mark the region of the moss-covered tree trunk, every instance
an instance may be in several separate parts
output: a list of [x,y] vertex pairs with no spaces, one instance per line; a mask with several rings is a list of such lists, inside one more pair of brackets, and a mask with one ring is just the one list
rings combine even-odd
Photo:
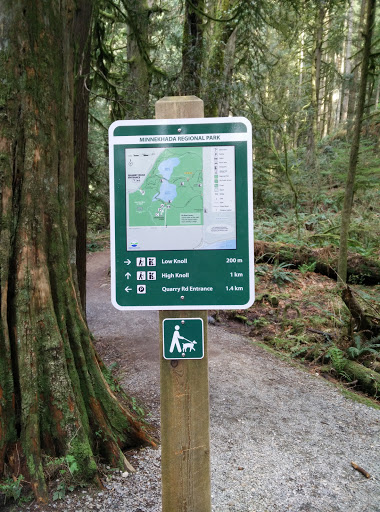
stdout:
[[88,185],[88,119],[90,80],[91,20],[93,3],[86,0],[76,0],[76,7],[74,17],[74,28],[73,32],[75,45],[74,64],[75,68],[74,85],[74,143],[75,165],[74,169],[75,179],[75,222],[77,234],[76,241],[76,258],[78,286],[84,312],[86,308],[86,256]]
[[92,480],[97,474],[96,455],[100,452],[111,464],[121,466],[125,461],[121,447],[134,445],[145,438],[145,434],[130,412],[117,401],[102,374],[100,362],[93,348],[79,298],[75,276],[74,163],[73,125],[74,57],[73,19],[75,4],[73,0],[55,2],[20,0],[0,0],[2,23],[0,34],[1,106],[0,113],[1,186],[0,199],[0,282],[1,304],[0,331],[0,477],[7,465],[16,476],[21,473],[31,482],[38,500],[46,500],[47,491],[43,470],[43,453],[53,456],[73,455],[79,467],[79,477]]
[[318,172],[317,146],[318,130],[318,116],[320,104],[321,67],[322,62],[323,42],[323,36],[324,22],[326,14],[325,4],[322,0],[318,0],[316,4],[315,21],[314,36],[313,43],[311,71],[311,90],[310,103],[308,109],[308,135],[307,148],[306,163],[309,168]]
[[129,0],[123,3],[127,6],[129,20],[127,42],[127,87],[130,94],[130,99],[131,103],[127,106],[126,113],[126,118],[130,119],[149,118],[149,96],[153,67],[149,57],[149,19],[151,12],[152,4],[152,0]]
[[205,51],[203,42],[204,20],[202,13],[205,9],[205,0],[185,0],[185,7],[183,31],[182,54],[182,67],[180,81],[180,91],[181,95],[193,95],[200,96],[201,88],[201,76],[203,65]]
[[347,277],[347,268],[348,238],[354,193],[355,178],[359,153],[362,123],[365,104],[372,40],[372,36],[374,28],[375,18],[376,0],[367,0],[366,5],[366,22],[363,34],[364,40],[360,85],[355,117],[355,122],[352,137],[344,200],[342,212],[340,235],[340,247],[338,263],[338,273],[339,279],[342,284],[346,283]]
[[[207,68],[204,73],[205,77],[204,84],[205,112],[208,117],[228,116],[230,107],[231,85],[232,78],[235,60],[235,56],[237,29],[237,19],[235,11],[237,4],[236,0],[218,0],[215,5],[213,16],[214,18],[211,32]],[[231,21],[219,21],[229,19]]]

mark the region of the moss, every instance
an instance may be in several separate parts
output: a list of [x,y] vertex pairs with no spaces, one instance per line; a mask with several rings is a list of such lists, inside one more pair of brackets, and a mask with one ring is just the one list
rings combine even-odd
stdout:
[[380,374],[354,361],[347,361],[343,369],[346,374],[353,380],[358,380],[358,384],[360,388],[377,398],[380,396]]
[[71,443],[71,447],[68,455],[72,455],[74,458],[78,466],[78,478],[88,482],[93,480],[97,475],[97,467],[96,463],[94,459],[93,453],[89,443],[85,442],[81,442],[77,439],[74,439]]
[[380,404],[376,401],[373,399],[364,396],[349,390],[348,390],[342,386],[339,386],[340,391],[342,395],[346,398],[356,402],[360,403],[378,410],[380,410]]

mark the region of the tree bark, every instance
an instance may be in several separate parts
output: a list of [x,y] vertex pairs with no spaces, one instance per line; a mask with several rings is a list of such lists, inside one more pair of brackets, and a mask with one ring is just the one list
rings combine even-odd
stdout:
[[368,368],[357,362],[353,361],[347,361],[343,369],[344,373],[353,381],[358,381],[358,387],[362,390],[377,398],[378,398],[380,386],[380,375],[375,370]]
[[321,70],[323,37],[323,27],[326,11],[323,0],[319,0],[315,18],[315,26],[313,48],[313,59],[311,69],[311,92],[310,105],[308,110],[309,130],[308,137],[307,160],[307,166],[311,169],[318,171],[318,166],[317,151],[316,147],[318,134],[318,119],[320,99]]
[[141,442],[148,437],[128,409],[120,404],[112,392],[102,372],[103,366],[94,350],[77,291],[75,276],[76,239],[75,235],[74,130],[74,44],[73,29],[75,5],[73,0],[54,2],[0,0],[3,21],[0,45],[1,90],[2,106],[0,112],[1,184],[0,233],[1,237],[0,266],[1,315],[0,320],[0,476],[8,466],[16,477],[21,474],[28,479],[38,500],[47,501],[47,488],[43,471],[42,455],[61,456],[72,454],[78,466],[78,478],[85,480],[95,479],[97,474],[96,456],[100,454],[113,465],[120,467],[127,462],[120,448]]
[[202,12],[205,10],[205,0],[185,0],[185,10],[183,31],[182,54],[182,66],[180,86],[180,95],[191,95],[200,96],[201,86],[201,76],[204,56],[203,37],[204,28]]
[[350,312],[355,322],[356,329],[358,332],[363,331],[364,336],[367,338],[374,338],[380,334],[380,325],[372,320],[370,316],[363,310],[358,302],[353,295],[350,287],[346,286],[342,291],[342,299],[346,305]]
[[350,89],[349,85],[352,79],[351,74],[351,65],[352,43],[353,21],[353,0],[349,0],[349,7],[347,15],[347,33],[345,54],[344,61],[344,79],[342,83],[342,96],[341,121],[344,124],[347,120],[348,106]]
[[355,115],[360,77],[360,62],[362,58],[362,55],[359,50],[362,38],[362,34],[364,29],[365,15],[367,0],[361,0],[360,5],[360,10],[359,19],[356,26],[355,37],[353,37],[353,44],[354,42],[356,56],[353,63],[354,67],[350,83],[349,91],[347,119],[347,132],[351,138],[353,127],[353,122]]
[[347,279],[347,265],[348,243],[348,237],[354,192],[355,177],[356,173],[359,152],[362,122],[365,105],[367,82],[371,49],[372,36],[373,32],[375,17],[376,0],[367,0],[366,7],[366,18],[365,31],[363,34],[364,39],[363,56],[361,68],[361,76],[358,100],[357,105],[355,123],[352,138],[344,201],[342,213],[340,236],[340,247],[338,265],[338,275],[341,283],[346,283]]
[[126,119],[143,119],[148,117],[149,111],[149,93],[152,76],[151,62],[148,56],[149,50],[149,23],[150,9],[152,6],[152,0],[129,0],[124,4],[128,4],[127,10],[130,21],[128,28],[127,43],[127,81],[131,103],[127,105],[126,114]]
[[75,210],[76,242],[76,263],[78,286],[84,315],[86,310],[86,270],[87,226],[88,182],[88,128],[90,59],[92,3],[87,0],[77,0],[74,18],[74,28],[73,32],[76,46],[75,63],[74,102],[74,144],[75,166],[74,170],[75,180]]
[[[210,52],[207,61],[207,71],[204,72],[204,85],[205,111],[208,117],[228,116],[230,103],[231,87],[230,88],[234,66],[237,31],[237,20],[235,19],[229,22],[213,21],[212,28],[209,39]],[[216,5],[214,16],[215,19],[225,19],[231,16],[231,11],[235,8],[236,0],[219,0]]]
[[373,110],[375,111],[380,109],[379,101],[380,97],[380,79],[378,79],[374,104],[374,108]]

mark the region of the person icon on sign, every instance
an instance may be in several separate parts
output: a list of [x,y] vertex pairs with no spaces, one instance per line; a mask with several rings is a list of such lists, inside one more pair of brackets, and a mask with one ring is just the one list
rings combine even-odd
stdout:
[[177,351],[181,353],[182,351],[181,345],[179,341],[179,339],[187,339],[182,336],[181,336],[179,332],[180,327],[181,326],[177,325],[175,326],[175,330],[173,334],[171,345],[169,351],[171,354],[174,350],[174,346],[177,350]]

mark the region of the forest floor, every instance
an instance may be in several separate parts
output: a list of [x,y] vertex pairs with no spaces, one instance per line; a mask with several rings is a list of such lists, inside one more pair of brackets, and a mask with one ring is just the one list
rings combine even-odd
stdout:
[[[344,512],[380,512],[380,410],[370,407],[370,400],[361,395],[355,395],[362,404],[346,396],[338,384],[338,374],[321,372],[321,361],[303,364],[285,354],[300,352],[312,345],[310,338],[315,336],[317,343],[331,343],[342,329],[344,312],[334,292],[335,283],[328,278],[311,273],[291,272],[292,276],[274,274],[273,269],[262,266],[259,270],[258,301],[249,311],[212,312],[216,323],[208,327],[209,347],[212,493],[213,512]],[[110,305],[109,254],[108,250],[88,254],[88,322],[96,340],[96,347],[107,366],[112,368],[124,389],[135,398],[136,410],[143,404],[147,420],[154,424],[159,432],[159,328],[157,311],[120,312]],[[131,475],[105,469],[103,479],[106,489],[99,492],[95,489],[79,489],[43,507],[30,503],[11,510],[84,512],[95,510],[111,512],[160,512],[160,451],[146,448],[126,454],[137,471]],[[350,465],[352,460],[371,474],[368,480]],[[262,346],[263,342],[281,353],[281,357]],[[57,484],[52,482],[52,495]],[[367,292],[377,294],[377,288]]]

